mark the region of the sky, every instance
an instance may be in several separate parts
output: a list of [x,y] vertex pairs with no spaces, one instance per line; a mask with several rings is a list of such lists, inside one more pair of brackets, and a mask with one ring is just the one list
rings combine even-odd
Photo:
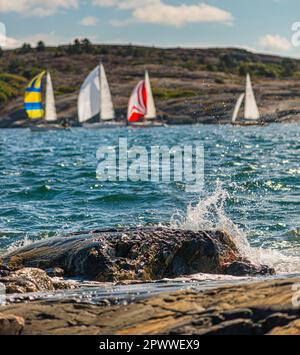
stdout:
[[40,39],[50,45],[64,44],[72,42],[76,38],[89,38],[93,43],[132,44],[168,47],[240,47],[255,51],[293,57],[300,57],[300,0],[295,0],[181,0],[0,0],[0,22],[6,26],[6,48],[19,47],[24,41],[34,45]]

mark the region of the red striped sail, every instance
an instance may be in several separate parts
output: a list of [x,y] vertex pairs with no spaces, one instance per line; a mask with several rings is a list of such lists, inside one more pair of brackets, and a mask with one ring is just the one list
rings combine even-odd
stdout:
[[139,82],[133,91],[133,92],[129,100],[128,107],[128,122],[135,122],[140,120],[144,118],[147,112],[147,95],[145,82],[144,80]]

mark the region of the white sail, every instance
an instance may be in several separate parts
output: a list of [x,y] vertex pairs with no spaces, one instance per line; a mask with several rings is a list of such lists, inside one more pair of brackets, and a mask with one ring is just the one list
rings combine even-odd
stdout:
[[58,120],[57,119],[57,115],[56,111],[55,100],[52,82],[50,73],[48,72],[47,71],[46,88],[46,94],[45,113],[45,120],[49,122]]
[[257,120],[260,118],[260,114],[258,108],[254,94],[252,86],[251,79],[249,74],[247,74],[246,83],[245,107],[244,118],[250,120]]
[[100,113],[100,79],[99,81],[100,73],[100,68],[98,65],[88,76],[81,87],[78,100],[78,116],[79,122],[85,122]]
[[147,119],[151,119],[156,118],[157,115],[156,110],[155,103],[153,97],[150,80],[149,75],[147,70],[145,73],[145,82],[147,97],[147,112],[145,118]]
[[100,107],[101,105],[100,116],[101,120],[109,120],[114,119],[115,116],[114,111],[112,99],[110,90],[106,75],[103,64],[101,62],[100,67]]
[[239,111],[245,96],[244,92],[243,94],[240,95],[235,106],[232,118],[232,119],[233,124],[236,120],[238,116]]

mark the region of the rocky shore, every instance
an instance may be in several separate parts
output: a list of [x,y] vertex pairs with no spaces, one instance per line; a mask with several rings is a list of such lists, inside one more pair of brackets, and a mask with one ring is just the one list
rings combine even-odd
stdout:
[[[293,285],[300,283],[300,278],[273,279],[267,278],[262,282],[258,281],[263,276],[272,275],[276,272],[267,266],[255,265],[241,255],[232,237],[225,232],[219,231],[210,231],[196,232],[163,228],[124,228],[87,232],[79,232],[56,238],[52,238],[26,246],[4,255],[0,259],[0,282],[5,286],[7,294],[29,294],[21,303],[10,302],[0,308],[0,334],[178,334],[300,334],[300,310],[291,303],[296,294]],[[105,283],[130,285],[157,281],[167,278],[175,278],[198,273],[233,275],[259,276],[257,281],[237,282],[234,286],[218,287],[203,291],[189,290],[167,293],[135,299],[132,303],[115,305],[109,302],[88,303],[69,299],[40,299],[33,296],[43,293],[80,288],[80,283],[70,279],[79,276],[99,286]]]
[[[71,276],[81,276],[91,280],[103,282],[113,282],[127,280],[151,281],[199,273],[220,274],[240,276],[245,275],[268,275],[276,273],[273,269],[263,265],[255,265],[241,255],[233,239],[228,233],[221,231],[210,231],[196,232],[163,228],[122,228],[118,229],[102,230],[90,232],[81,232],[56,238],[52,238],[26,246],[4,255],[1,260],[8,273],[6,280],[18,278],[18,270],[25,268],[36,268],[44,270],[49,273],[55,274],[54,270],[60,270],[60,275]],[[11,277],[9,270],[13,272]]]
[[280,280],[259,282],[245,285],[215,289],[203,292],[184,291],[151,297],[129,305],[122,305],[106,307],[100,305],[82,304],[67,302],[53,302],[49,301],[7,305],[0,308],[0,334],[31,335],[43,334],[52,335],[130,335],[134,334],[147,335],[167,334],[210,335],[300,335],[300,309],[291,303],[295,295],[293,286],[300,283],[300,277]]

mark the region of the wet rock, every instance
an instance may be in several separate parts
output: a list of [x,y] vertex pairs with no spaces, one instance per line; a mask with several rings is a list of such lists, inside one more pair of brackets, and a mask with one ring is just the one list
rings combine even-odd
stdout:
[[54,289],[57,290],[66,290],[75,289],[81,287],[81,284],[75,281],[71,280],[65,280],[61,278],[53,277],[51,280],[53,284]]
[[41,291],[53,291],[54,289],[53,283],[50,277],[46,273],[45,271],[39,269],[33,268],[25,268],[19,270],[10,272],[9,274],[4,277],[0,277],[0,282],[4,284],[6,288],[6,291],[8,294],[17,293],[38,292]]
[[24,318],[9,314],[4,314],[0,313],[0,336],[3,335],[20,335],[20,334],[24,327],[25,323]]
[[275,269],[269,267],[265,265],[255,265],[248,262],[240,261],[236,261],[232,263],[225,269],[225,273],[229,275],[241,276],[248,275],[259,275],[257,274],[264,275],[275,275]]
[[5,277],[9,275],[13,270],[10,268],[4,265],[3,266],[0,262],[0,277]]
[[58,267],[53,267],[55,268],[50,268],[45,270],[48,276],[53,277],[63,277],[64,275],[64,271],[63,269]]
[[159,228],[136,228],[134,229],[121,229],[103,230],[86,233],[78,233],[56,238],[49,239],[29,245],[9,253],[3,257],[3,264],[9,267],[29,267],[40,268],[44,270],[59,268],[64,270],[65,275],[82,275],[96,281],[108,281],[137,280],[149,281],[200,273],[242,275],[249,275],[272,274],[274,270],[265,266],[255,266],[241,256],[231,236],[224,232],[219,231],[209,232],[197,232]]

